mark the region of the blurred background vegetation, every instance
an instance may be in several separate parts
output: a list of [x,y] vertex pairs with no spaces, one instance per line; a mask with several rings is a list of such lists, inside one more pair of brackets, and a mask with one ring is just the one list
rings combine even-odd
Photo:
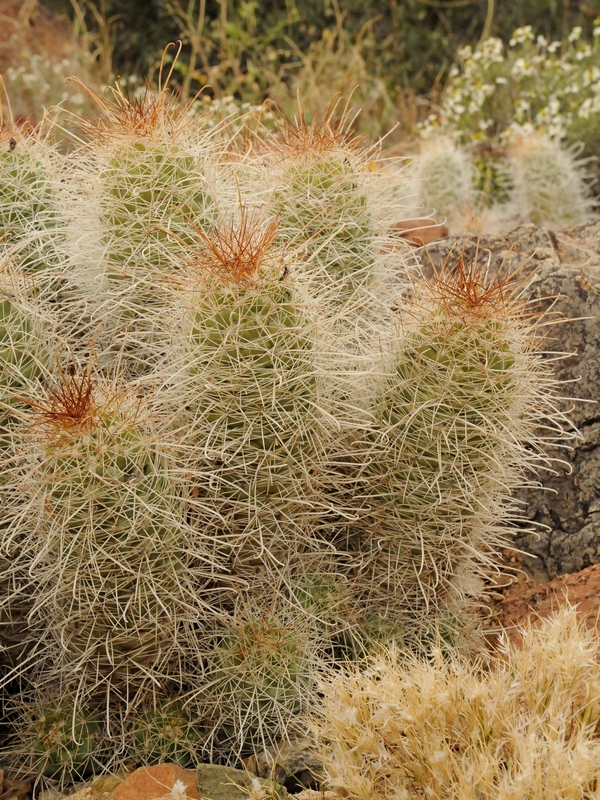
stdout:
[[298,91],[308,107],[323,106],[337,90],[346,93],[358,85],[353,102],[363,109],[359,124],[362,133],[373,136],[395,129],[390,141],[404,139],[436,100],[459,47],[493,35],[507,40],[517,26],[530,24],[547,38],[565,40],[573,26],[580,25],[588,34],[600,12],[600,0],[378,0],[189,0],[22,0],[32,13],[47,9],[72,20],[74,37],[92,51],[92,66],[99,81],[106,82],[116,75],[137,77],[139,83],[155,78],[165,44],[180,39],[184,45],[174,76],[187,97],[203,88],[212,97],[257,105],[269,97],[287,111],[295,104]]

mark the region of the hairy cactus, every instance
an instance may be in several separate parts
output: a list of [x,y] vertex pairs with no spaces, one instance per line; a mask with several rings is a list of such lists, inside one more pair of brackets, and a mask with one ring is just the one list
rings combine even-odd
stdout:
[[[0,296],[0,588],[0,629],[23,623],[25,652],[11,645],[0,686],[19,686],[27,720],[15,710],[16,729],[45,772],[62,782],[101,766],[169,759],[187,765],[210,754],[228,762],[290,736],[314,697],[315,675],[329,661],[356,660],[390,640],[407,647],[436,635],[454,645],[469,624],[484,570],[491,566],[517,512],[508,494],[543,457],[544,443],[565,424],[554,408],[552,377],[537,348],[535,323],[506,281],[464,261],[412,286],[413,302],[405,300],[409,272],[401,242],[390,237],[408,199],[401,180],[348,135],[347,118],[306,123],[302,115],[246,156],[236,203],[207,132],[164,88],[130,101],[118,86],[97,123],[84,123],[84,142],[61,165],[69,238],[57,227],[47,237],[65,247],[64,283],[58,293],[44,271],[5,259]],[[34,210],[23,240],[47,218]]]
[[[377,426],[372,435],[372,449],[360,474],[365,482],[366,502],[373,510],[356,534],[364,568],[359,581],[364,582],[365,602],[384,615],[409,612],[408,617],[443,606],[444,598],[477,594],[475,577],[494,565],[499,548],[508,544],[506,523],[520,515],[508,497],[512,487],[523,485],[527,471],[544,463],[544,445],[554,435],[561,437],[563,420],[553,405],[551,377],[538,348],[526,307],[501,275],[486,280],[476,262],[468,265],[460,255],[455,266],[416,286],[417,298],[412,321],[406,321],[374,401]],[[541,429],[540,419],[548,420]]]
[[563,228],[581,223],[590,212],[591,204],[581,168],[569,151],[561,147],[559,143],[542,134],[533,134],[512,140],[508,145],[507,168],[513,185],[512,202],[518,219],[523,222],[530,222],[544,227]]
[[101,683],[108,696],[126,682],[128,692],[150,680],[153,671],[159,675],[171,656],[181,651],[182,626],[195,622],[210,606],[199,594],[218,569],[201,534],[188,532],[174,482],[170,480],[164,455],[148,420],[144,418],[139,400],[113,383],[93,378],[91,369],[63,377],[60,383],[48,392],[44,403],[36,403],[22,458],[36,465],[34,478],[15,478],[30,483],[28,507],[19,513],[24,538],[17,564],[27,562],[38,587],[30,619],[44,628],[46,638],[61,645],[61,663],[69,674],[77,667],[81,693],[90,693]]
[[229,623],[224,626],[213,646],[207,654],[207,667],[208,687],[213,723],[214,748],[235,753],[240,757],[272,745],[282,738],[288,737],[294,728],[295,721],[311,695],[311,671],[315,665],[315,644],[310,629],[301,615],[270,610],[254,610],[245,607],[237,608]]
[[310,511],[310,473],[314,468],[323,425],[319,402],[315,325],[311,317],[311,303],[294,279],[280,250],[273,245],[277,225],[264,223],[243,209],[239,220],[222,223],[212,230],[196,254],[197,264],[190,276],[191,288],[183,294],[180,329],[175,334],[172,363],[164,367],[173,375],[170,390],[175,411],[173,419],[179,437],[180,459],[190,474],[196,498],[191,511],[204,531],[228,546],[233,573],[241,575],[253,574],[259,564],[284,559],[301,547]]
[[0,127],[0,256],[9,256],[16,268],[31,273],[55,266],[60,263],[59,255],[60,239],[56,234],[59,226],[58,195],[51,174],[50,157],[51,149],[47,142],[38,131],[23,132],[15,125],[10,123]]
[[156,94],[148,89],[140,99],[131,101],[118,83],[110,100],[94,95],[103,112],[98,123],[81,122],[88,140],[78,153],[72,172],[81,182],[84,174],[94,189],[85,196],[86,208],[76,207],[73,212],[80,225],[100,232],[99,259],[92,259],[92,276],[79,276],[79,287],[86,285],[88,294],[81,299],[94,308],[91,324],[96,332],[96,348],[106,353],[104,364],[112,367],[120,358],[122,370],[128,365],[133,374],[148,372],[155,364],[151,361],[157,350],[151,346],[164,336],[163,314],[170,297],[174,275],[181,264],[181,251],[194,240],[194,227],[205,228],[214,216],[215,204],[206,174],[216,160],[211,150],[209,137],[198,121],[189,116],[189,109],[163,87]]
[[469,154],[449,138],[442,137],[424,141],[414,169],[419,198],[426,213],[434,212],[438,220],[445,219],[450,231],[454,233],[462,228],[469,227],[469,220],[476,213],[477,197],[474,181],[474,169]]
[[[305,274],[311,278],[314,293],[332,303],[332,313],[358,295],[370,291],[381,276],[379,253],[386,243],[385,225],[398,220],[387,220],[382,224],[382,197],[393,194],[394,181],[390,174],[380,180],[372,152],[350,133],[351,119],[344,113],[339,123],[334,120],[337,102],[332,104],[322,119],[316,117],[308,124],[302,111],[294,122],[282,121],[271,157],[275,167],[273,176],[281,240],[297,249]],[[399,216],[402,199],[394,199],[395,214]]]

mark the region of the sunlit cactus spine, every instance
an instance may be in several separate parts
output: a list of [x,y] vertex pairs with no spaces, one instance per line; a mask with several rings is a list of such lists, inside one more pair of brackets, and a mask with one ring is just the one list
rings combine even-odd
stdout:
[[459,609],[462,601],[477,602],[487,570],[495,569],[501,547],[510,544],[510,525],[523,514],[510,496],[511,489],[527,484],[529,470],[547,466],[544,451],[547,442],[562,438],[565,421],[556,408],[552,375],[540,351],[540,342],[531,311],[506,276],[489,274],[475,259],[468,263],[461,254],[456,264],[415,285],[416,302],[407,314],[374,398],[375,425],[357,479],[355,502],[370,510],[356,531],[356,549],[364,561],[358,581],[363,587],[365,601],[377,614],[421,625],[425,615],[449,606]]
[[518,221],[553,228],[566,228],[582,223],[590,213],[592,206],[581,163],[577,162],[570,151],[562,147],[559,142],[539,133],[532,133],[525,136],[516,136],[507,144],[507,168],[512,184],[511,203]]

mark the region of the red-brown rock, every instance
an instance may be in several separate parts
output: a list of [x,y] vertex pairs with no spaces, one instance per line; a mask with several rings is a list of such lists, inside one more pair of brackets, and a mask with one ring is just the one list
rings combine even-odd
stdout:
[[600,564],[596,564],[576,573],[561,576],[549,582],[512,593],[503,601],[500,614],[501,625],[511,633],[515,626],[540,617],[547,617],[567,600],[574,605],[590,627],[598,626],[600,616]]
[[448,228],[444,225],[440,224],[429,218],[414,218],[397,222],[392,227],[392,231],[412,246],[418,247],[429,244],[443,238],[446,238],[449,234]]
[[194,770],[187,770],[175,764],[162,764],[154,766],[142,767],[129,774],[115,789],[113,795],[113,800],[155,800],[159,798],[171,797],[172,789],[177,781],[181,781],[186,786],[186,796],[192,800],[199,800],[199,795],[195,782],[196,774]]

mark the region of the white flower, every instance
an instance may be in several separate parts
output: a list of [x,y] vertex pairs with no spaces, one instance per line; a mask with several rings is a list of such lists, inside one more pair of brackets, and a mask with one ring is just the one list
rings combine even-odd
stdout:
[[582,31],[582,27],[580,26],[575,26],[570,33],[568,37],[568,41],[570,42],[574,42],[578,40],[581,36]]
[[592,98],[587,98],[581,105],[578,110],[578,114],[579,118],[584,119],[588,119],[590,115],[591,111],[592,103]]
[[495,79],[495,83],[499,85],[505,85],[509,82],[508,81],[505,77],[498,77]]
[[600,36],[600,26],[595,26],[593,29],[593,36],[596,37]]
[[558,50],[559,50],[561,46],[561,42],[559,41],[554,41],[549,45],[548,45],[547,49],[549,53],[554,53]]
[[533,30],[531,25],[528,25],[517,28],[513,33],[513,37],[509,41],[510,46],[513,47],[517,44],[521,44],[528,40],[534,40],[534,35]]
[[536,43],[537,43],[538,47],[543,48],[547,47],[548,43],[546,38],[542,35],[538,35]]
[[592,52],[590,45],[586,44],[581,47],[581,49],[576,53],[575,57],[577,61],[581,61],[591,56]]

